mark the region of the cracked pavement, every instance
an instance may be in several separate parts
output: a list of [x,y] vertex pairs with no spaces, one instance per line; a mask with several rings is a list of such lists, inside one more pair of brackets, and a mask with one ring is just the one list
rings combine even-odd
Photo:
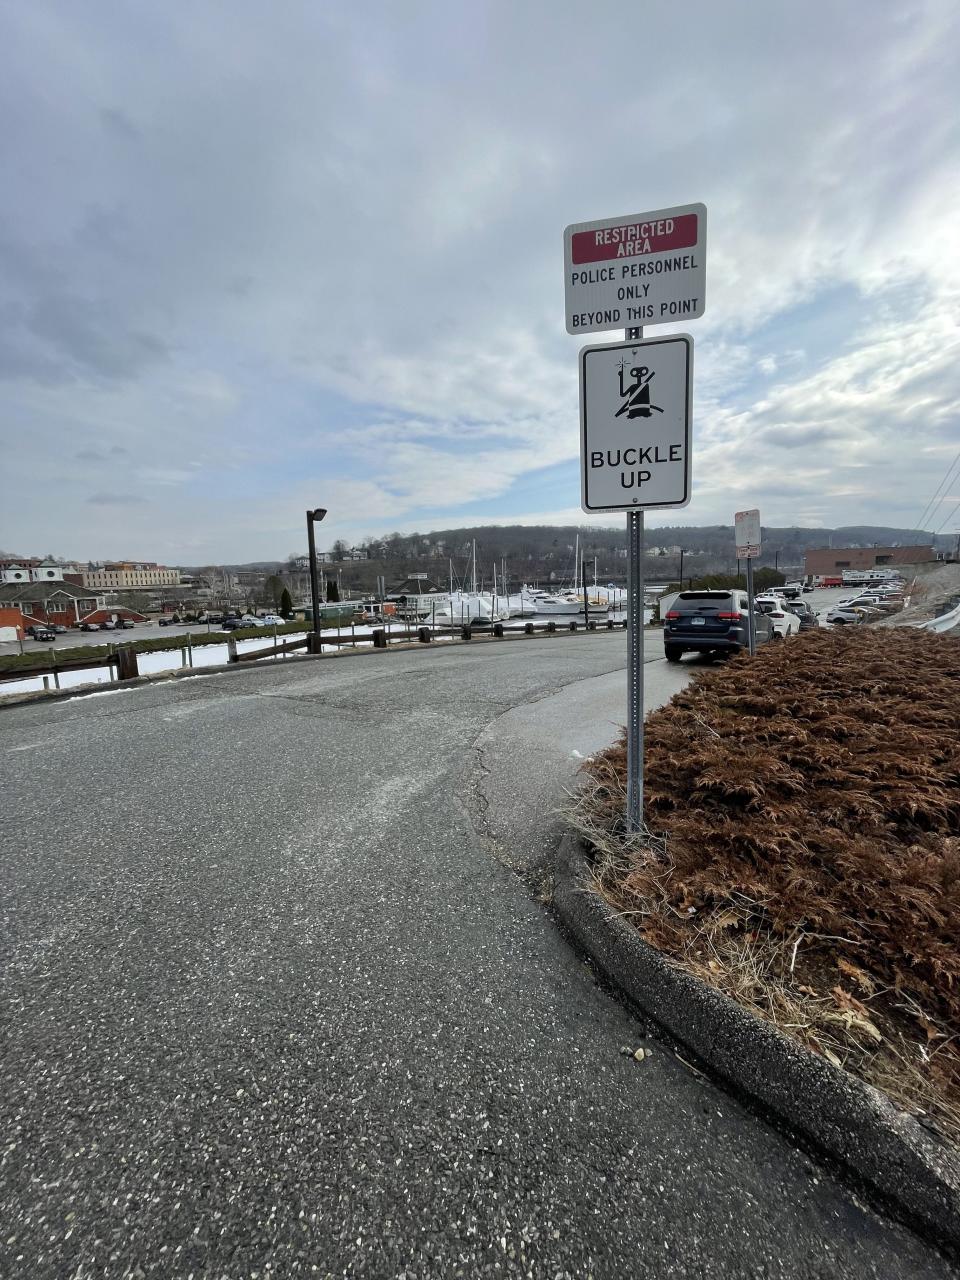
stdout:
[[[557,828],[554,811],[580,760],[613,734],[626,650],[622,632],[301,662],[0,711],[5,772],[0,950],[4,974],[0,1276],[52,1277],[489,1276],[570,1277],[948,1277],[956,1272],[908,1231],[881,1219],[816,1163],[653,1040],[642,1064],[621,1054],[645,1029],[594,981],[527,886]],[[653,661],[649,683],[687,678]]]

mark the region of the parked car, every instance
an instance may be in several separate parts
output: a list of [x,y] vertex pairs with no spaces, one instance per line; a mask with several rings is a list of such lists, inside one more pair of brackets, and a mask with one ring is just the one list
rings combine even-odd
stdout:
[[89,621],[85,621],[79,624],[79,629],[88,632],[92,632],[100,630],[100,625],[97,623]]
[[117,629],[130,629],[134,628],[135,624],[132,620],[124,618],[117,618],[115,625]]
[[99,629],[106,630],[113,630],[116,628],[116,624],[112,619],[107,619],[99,624]]
[[158,619],[159,626],[164,626],[177,625],[181,622],[179,615],[175,614],[168,617],[162,617]]
[[62,624],[47,624],[51,626],[55,633],[60,634],[64,634],[68,633],[69,629],[68,627]]
[[[749,611],[747,592],[736,590],[691,590],[679,593],[664,619],[664,650],[666,659],[671,662],[679,661],[683,653],[689,651],[712,654],[733,654],[749,647]],[[771,620],[755,609],[756,636],[758,645],[769,641],[773,634]]]
[[800,628],[799,616],[791,612],[789,604],[782,601],[778,597],[763,596],[755,598],[755,606],[760,612],[770,619],[775,638],[781,639],[798,632]]
[[865,621],[865,615],[857,609],[842,606],[838,606],[831,609],[826,613],[825,620],[829,625],[839,625],[858,624]]
[[37,641],[56,641],[56,632],[52,625],[41,624],[34,624],[27,628],[27,632]]
[[286,624],[286,619],[277,614],[266,614],[260,620],[264,625],[273,626],[282,626]]
[[785,608],[796,615],[799,620],[799,631],[803,632],[820,628],[819,620],[816,613],[808,603],[803,601],[793,601],[786,604]]
[[222,629],[230,631],[243,628],[253,627],[257,627],[265,625],[263,620],[249,615],[242,617],[228,617],[224,619],[221,625]]

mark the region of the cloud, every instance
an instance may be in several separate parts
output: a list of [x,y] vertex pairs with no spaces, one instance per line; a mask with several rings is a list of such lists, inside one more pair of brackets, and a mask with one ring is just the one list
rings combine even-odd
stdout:
[[[351,504],[342,525],[360,535],[384,519],[421,524],[480,501],[491,520],[515,510],[578,511],[576,343],[563,332],[560,234],[566,222],[638,210],[703,199],[709,210],[707,314],[696,323],[694,501],[683,518],[718,521],[746,497],[763,502],[766,521],[815,516],[830,523],[923,507],[944,469],[935,450],[956,432],[955,329],[960,272],[953,225],[960,187],[955,111],[956,7],[918,0],[885,9],[857,0],[830,12],[830,40],[810,7],[695,4],[693,10],[643,13],[644,50],[682,50],[682,56],[647,58],[638,78],[636,39],[623,37],[622,8],[600,0],[587,23],[556,5],[393,8],[375,3],[361,14],[294,0],[269,12],[251,0],[214,1],[185,14],[177,7],[9,6],[0,20],[0,109],[19,124],[0,141],[11,185],[0,247],[0,392],[5,420],[19,423],[14,465],[23,493],[8,507],[21,543],[44,538],[51,520],[91,554],[114,555],[114,532],[54,469],[61,456],[101,469],[104,492],[164,493],[138,520],[139,555],[176,560],[178,545],[212,559],[265,558],[295,521],[301,491],[336,490]],[[28,491],[39,474],[58,499],[40,514]],[[262,504],[263,520],[234,519]]]

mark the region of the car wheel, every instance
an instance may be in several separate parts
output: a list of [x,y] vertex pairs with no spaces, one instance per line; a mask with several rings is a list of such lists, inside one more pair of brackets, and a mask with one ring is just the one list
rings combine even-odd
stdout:
[[665,649],[665,657],[668,662],[675,663],[679,663],[682,657],[683,649],[675,646],[667,646]]
[[770,640],[775,641],[779,641],[783,639],[783,634],[777,631],[773,631],[770,636]]

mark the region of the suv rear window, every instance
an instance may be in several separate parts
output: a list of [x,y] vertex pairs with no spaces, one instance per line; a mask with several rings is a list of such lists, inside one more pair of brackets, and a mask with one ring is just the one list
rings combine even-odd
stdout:
[[679,593],[677,599],[685,601],[707,601],[716,600],[723,601],[730,598],[730,592],[722,590],[698,590]]

